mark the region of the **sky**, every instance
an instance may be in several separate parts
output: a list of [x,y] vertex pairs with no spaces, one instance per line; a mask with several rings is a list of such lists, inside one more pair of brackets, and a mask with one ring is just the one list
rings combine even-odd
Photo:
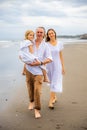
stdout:
[[26,30],[33,30],[35,33],[36,28],[39,26],[44,26],[46,30],[46,31],[50,28],[54,28],[57,33],[57,35],[77,35],[87,33],[87,0],[0,0],[0,40],[7,40],[11,39],[12,40],[16,40],[23,39]]

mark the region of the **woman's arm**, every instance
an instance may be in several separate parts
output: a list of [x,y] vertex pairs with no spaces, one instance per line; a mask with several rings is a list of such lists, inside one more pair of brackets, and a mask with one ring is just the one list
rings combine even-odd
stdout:
[[62,74],[65,74],[64,61],[62,51],[60,51],[59,55],[60,53],[60,58],[62,66]]

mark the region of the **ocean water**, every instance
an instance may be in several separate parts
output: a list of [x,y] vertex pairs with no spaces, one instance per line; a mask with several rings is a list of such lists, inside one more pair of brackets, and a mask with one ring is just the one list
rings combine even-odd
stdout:
[[82,43],[87,44],[87,40],[76,38],[58,38],[58,40],[63,42],[63,44],[84,44]]
[[24,84],[25,76],[24,78],[21,74],[23,68],[23,64],[19,59],[18,55],[19,49],[19,44],[21,43],[14,41],[0,41],[0,110],[1,108],[3,105],[3,104],[7,104],[8,100],[10,100],[14,95],[16,90],[19,88],[20,84]]
[[[13,96],[14,91],[18,89],[20,85],[20,84],[24,84],[25,77],[23,76],[22,75],[23,64],[19,59],[18,55],[20,44],[21,41],[10,41],[2,40],[4,41],[0,41],[0,103],[1,103],[0,107],[2,106],[4,106],[2,105],[6,103],[6,100],[9,100],[9,96]],[[87,44],[87,40],[73,39],[59,38],[58,40],[63,42],[65,44],[74,44],[72,43],[79,44]]]
[[[8,41],[4,40],[2,41],[0,41],[0,79],[4,77],[4,78],[7,77],[11,77],[15,75],[19,75],[19,70],[20,72],[23,66],[23,62],[22,64],[18,57],[18,55],[20,44],[21,41],[10,41],[12,40]],[[58,38],[58,40],[63,42],[65,44],[74,44],[72,43],[79,44],[87,44],[87,40],[81,40],[77,38]]]
[[[14,71],[15,74],[16,71],[14,70],[18,70],[19,69],[17,65],[19,62],[18,54],[19,50],[20,44],[21,41],[10,41],[2,40],[4,41],[0,41],[0,77],[3,77],[3,75],[7,75],[9,73],[10,76],[11,71]],[[75,38],[67,38],[69,39],[65,38],[58,38],[58,40],[63,42],[65,44],[74,44],[72,43],[79,44],[84,44],[82,43],[87,44],[87,40],[82,40]]]
[[14,75],[12,74],[17,75],[18,75],[18,71],[19,71],[21,66],[23,66],[20,60],[19,59],[18,54],[20,45],[20,41],[0,41],[0,79],[4,77],[9,77]]
[[[58,41],[61,41],[65,44],[74,44],[72,43],[80,44],[84,43],[87,44],[87,40],[76,38],[58,38]],[[14,46],[19,46],[21,41],[17,41],[13,40],[15,41],[7,40],[9,41],[5,40],[1,40],[0,43],[0,48],[6,48],[16,45]]]
[[[14,73],[14,75],[18,74],[18,71],[22,69],[19,68],[22,68],[23,64],[23,62],[22,64],[18,57],[18,55],[20,44],[21,41],[10,41],[2,40],[4,41],[0,41],[0,79],[3,77],[8,76],[12,76],[12,73]],[[58,38],[58,40],[63,42],[65,44],[74,44],[72,43],[79,44],[87,44],[87,40],[82,40],[75,38],[67,38],[69,39],[65,38]]]

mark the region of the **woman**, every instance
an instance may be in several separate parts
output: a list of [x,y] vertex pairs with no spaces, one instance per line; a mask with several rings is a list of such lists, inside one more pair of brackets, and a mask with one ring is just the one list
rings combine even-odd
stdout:
[[54,61],[48,64],[47,65],[48,75],[50,82],[50,92],[51,90],[50,94],[49,107],[49,108],[53,109],[54,107],[54,105],[53,105],[56,101],[57,100],[56,96],[56,92],[62,92],[62,76],[65,72],[63,58],[62,51],[63,47],[62,43],[58,42],[57,38],[56,37],[56,33],[54,29],[49,29],[47,32],[46,41],[48,44],[51,50],[53,60]]

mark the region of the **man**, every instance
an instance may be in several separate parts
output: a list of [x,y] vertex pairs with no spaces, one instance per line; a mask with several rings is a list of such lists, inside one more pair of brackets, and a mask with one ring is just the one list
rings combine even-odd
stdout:
[[43,80],[43,74],[41,69],[40,66],[41,65],[49,63],[52,61],[52,58],[50,50],[47,43],[46,44],[44,40],[45,34],[45,29],[42,27],[38,27],[36,30],[36,37],[35,41],[33,45],[34,53],[35,56],[37,56],[40,62],[36,61],[28,65],[26,65],[26,79],[28,91],[30,103],[29,104],[29,108],[30,110],[34,108],[35,116],[35,118],[40,118],[41,116],[40,111],[41,109],[40,96]]

